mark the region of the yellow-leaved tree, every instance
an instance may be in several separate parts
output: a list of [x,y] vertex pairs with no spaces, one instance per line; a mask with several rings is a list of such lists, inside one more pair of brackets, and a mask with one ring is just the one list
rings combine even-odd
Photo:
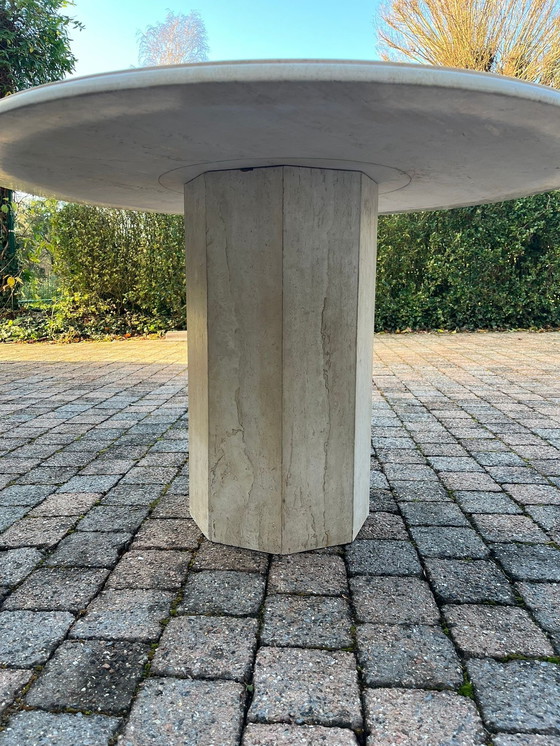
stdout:
[[560,84],[560,13],[558,0],[390,0],[381,13],[379,27],[380,49],[383,59],[470,69],[495,73],[553,86]]

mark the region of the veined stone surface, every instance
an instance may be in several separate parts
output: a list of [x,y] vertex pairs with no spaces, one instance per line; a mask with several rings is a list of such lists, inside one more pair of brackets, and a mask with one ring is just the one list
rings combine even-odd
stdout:
[[558,110],[560,93],[552,88],[504,76],[473,71],[412,64],[346,60],[255,60],[178,65],[120,71],[62,81],[17,93],[0,101],[0,183],[15,189],[69,200],[144,210],[181,213],[183,185],[208,171],[284,165],[360,171],[379,184],[380,213],[441,208],[503,200],[560,187]]
[[185,186],[188,299],[191,451],[190,486],[191,513],[203,531],[211,540],[276,553],[287,553],[350,542],[368,515],[371,358],[373,331],[377,184],[358,172],[286,167],[206,173]]

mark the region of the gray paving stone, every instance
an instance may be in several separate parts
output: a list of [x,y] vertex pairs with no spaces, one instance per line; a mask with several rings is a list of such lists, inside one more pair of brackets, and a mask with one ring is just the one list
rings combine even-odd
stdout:
[[502,453],[482,452],[476,452],[471,455],[482,465],[485,466],[524,466],[524,461],[516,454],[509,452]]
[[405,502],[401,504],[401,509],[407,524],[412,525],[445,526],[471,527],[460,508],[453,503],[445,502],[441,503],[433,502],[418,503],[410,502]]
[[350,585],[357,621],[378,624],[439,624],[439,611],[428,585],[425,581],[415,578],[357,576],[350,579]]
[[403,480],[396,480],[391,483],[398,501],[433,501],[438,502],[451,500],[447,492],[439,482],[427,481],[429,482],[419,482]]
[[74,709],[112,714],[124,714],[131,702],[137,683],[141,677],[149,649],[148,645],[136,642],[110,642],[103,640],[74,641],[62,643],[26,696],[26,704],[45,709]]
[[547,485],[542,485],[532,484],[528,485],[522,484],[507,484],[503,487],[515,500],[523,505],[543,504],[554,505],[560,505],[560,489]]
[[243,714],[244,688],[242,684],[230,681],[209,681],[155,678],[144,682],[135,702],[121,742],[123,746],[200,746],[205,745],[238,746]]
[[382,541],[360,540],[348,545],[347,552],[347,561],[350,574],[410,576],[422,576],[422,570],[412,543],[397,541]]
[[151,672],[156,675],[248,681],[251,676],[252,663],[257,643],[257,620],[251,618],[180,616],[171,619],[163,634],[153,660]]
[[427,458],[434,469],[439,472],[482,472],[483,470],[479,463],[474,458],[468,457],[454,457],[432,456]]
[[80,713],[75,714],[63,713],[57,714],[39,711],[17,712],[9,722],[6,730],[0,733],[0,746],[69,746],[106,746],[116,731],[120,723],[120,719],[101,715],[84,716]]
[[192,556],[190,552],[174,550],[130,550],[124,554],[109,578],[106,586],[112,588],[153,588],[165,590],[178,588],[183,582],[187,574],[189,563]]
[[46,445],[29,444],[18,448],[11,453],[15,456],[22,457],[38,457],[42,459],[47,459],[54,453],[59,450],[59,446],[53,445],[50,446]]
[[382,625],[364,624],[357,627],[358,660],[362,668],[365,681],[369,687],[386,686],[429,688],[453,688],[459,686],[463,680],[462,670],[452,643],[439,627],[418,625]]
[[380,424],[379,420],[374,416],[372,420],[371,433],[371,440],[374,447],[378,439],[389,438],[407,437],[408,433],[404,428],[401,421],[396,418],[385,424]]
[[514,732],[532,732],[555,735],[560,735],[560,666],[553,663],[538,661],[513,661],[502,663],[491,660],[482,660],[472,659],[466,664],[482,714],[485,723],[490,730]]
[[[60,485],[70,479],[78,471],[77,467],[37,467],[23,474],[17,480],[17,484],[28,485]],[[75,491],[87,491],[85,490],[72,490]]]
[[345,565],[342,558],[333,554],[319,553],[301,553],[292,555],[276,556],[272,559],[268,582],[268,593],[290,593],[314,595],[340,595],[348,592],[348,584]]
[[389,487],[386,476],[380,471],[372,468],[370,472],[370,478],[369,482],[372,489],[385,489]]
[[412,526],[410,531],[420,554],[426,557],[453,558],[464,558],[481,559],[489,556],[489,550],[473,529],[457,527],[422,527]]
[[382,437],[376,436],[373,442],[374,449],[390,449],[394,450],[405,449],[407,450],[414,449],[416,444],[413,439],[409,437],[405,437],[405,431],[402,431],[402,437]]
[[520,485],[524,484],[533,485],[546,483],[544,477],[535,470],[524,466],[520,467],[512,466],[493,466],[487,467],[488,471],[496,481],[502,484],[506,483]]
[[136,536],[133,545],[134,549],[152,548],[169,549],[196,549],[202,537],[200,530],[193,520],[181,519],[146,519]]
[[440,692],[404,689],[367,689],[365,693],[366,723],[370,733],[367,740],[367,746],[436,746],[483,746],[486,742],[486,735],[474,703],[469,699],[450,692]]
[[62,541],[53,554],[47,560],[45,564],[55,566],[111,567],[115,565],[120,551],[124,548],[131,538],[131,534],[116,532],[86,532],[76,531]]
[[2,713],[14,700],[20,691],[28,682],[32,676],[32,672],[28,670],[8,669],[0,669],[0,713]]
[[437,482],[437,476],[434,470],[429,465],[397,464],[394,463],[385,465],[385,473],[390,483],[397,480],[424,482]]
[[178,466],[183,466],[187,459],[187,451],[183,453],[179,452],[155,453],[149,453],[138,462],[138,466],[142,467],[149,466],[166,466],[171,467]]
[[262,647],[257,654],[254,675],[254,696],[248,714],[249,722],[259,722],[328,725],[358,728],[362,725],[361,707],[355,659],[352,653],[288,648]]
[[455,496],[461,508],[468,513],[484,513],[519,514],[522,512],[520,507],[509,497],[503,493],[490,492],[464,491],[456,491]]
[[457,443],[425,443],[421,445],[421,450],[425,455],[426,457],[431,456],[444,456],[463,457],[468,455],[468,452],[462,446]]
[[82,520],[77,524],[77,529],[81,531],[120,531],[132,533],[136,530],[148,514],[148,509],[143,507],[119,506],[98,506],[92,508]]
[[531,610],[535,618],[543,628],[552,631],[560,631],[560,583],[532,583],[523,582],[517,583],[517,587],[527,605]]
[[188,440],[183,439],[173,440],[165,438],[155,442],[150,450],[152,454],[159,453],[184,453],[188,454]]
[[544,475],[549,476],[560,476],[560,453],[553,460],[543,459],[531,459],[531,466]]
[[136,460],[130,459],[113,459],[106,458],[92,461],[80,471],[79,475],[123,475],[134,466]]
[[179,613],[194,614],[207,614],[245,616],[258,614],[264,594],[265,584],[263,577],[256,573],[244,573],[233,571],[202,571],[189,574],[185,586],[183,600],[178,609]]
[[515,734],[511,735],[502,735],[494,736],[493,741],[494,746],[560,746],[560,737],[546,735],[524,734]]
[[[517,477],[505,483],[533,489],[559,483],[558,450],[548,444],[560,445],[560,427],[553,426],[560,414],[556,381],[542,352],[548,353],[548,335],[526,335],[528,352],[513,361],[498,354],[495,347],[484,348],[484,365],[466,363],[465,344],[471,345],[469,337],[425,338],[432,346],[417,348],[414,335],[398,338],[386,337],[386,347],[397,342],[408,365],[388,369],[381,355],[379,384],[383,401],[376,395],[373,437],[379,447],[379,460],[373,459],[372,484],[387,485],[380,468],[387,466],[401,507],[410,507],[409,516],[420,513],[419,505],[440,511],[445,505],[455,509],[443,487],[432,479],[422,480],[426,462],[410,436],[410,432],[437,468],[467,479],[475,457],[476,462],[493,469],[500,480]],[[33,365],[45,398],[33,397],[36,381],[22,382],[24,394],[11,400],[0,425],[0,455],[12,460],[19,471],[24,459],[48,459],[47,463],[27,466],[31,473],[22,475],[17,488],[54,488],[34,481],[59,481],[65,468],[82,470],[81,477],[122,473],[124,462],[144,458],[149,445],[134,445],[154,443],[153,450],[138,469],[179,467],[187,452],[186,417],[181,417],[160,441],[155,439],[184,411],[186,397],[181,392],[183,371],[172,365],[113,364],[109,366],[91,366],[92,376],[84,382],[79,369],[68,363],[63,368],[71,373],[62,391],[59,379]],[[446,570],[430,576],[435,590],[440,579],[444,587],[437,599],[461,604],[482,602],[516,603],[505,577],[488,560],[425,559],[426,566],[446,565]],[[298,594],[314,594],[323,582],[326,587],[318,596],[326,595],[340,603],[348,592],[341,549],[315,553],[321,563],[312,570],[306,559],[298,565],[283,565],[274,560],[277,569],[291,568],[291,574],[282,571],[280,581],[289,586],[295,602],[308,602]],[[370,491],[371,510],[386,515],[371,516],[360,535],[365,541],[407,543],[396,505],[389,490],[373,486]],[[491,514],[499,513],[498,524],[507,515],[519,515],[530,526],[517,503],[493,486],[491,493],[473,489],[471,481],[465,490],[458,490],[455,496],[462,508],[473,515],[483,513],[490,529]],[[150,507],[161,494],[162,484],[142,485],[127,484],[114,486],[100,504],[107,506]],[[560,533],[555,516],[560,505],[555,503],[555,491],[537,497],[538,502],[522,493],[519,502],[552,540],[559,541]],[[260,575],[267,563],[251,566],[246,554],[247,564],[236,564],[227,549],[213,553],[203,539],[201,551],[195,556],[195,570],[240,571]],[[178,492],[165,495],[150,519],[187,519],[189,515],[185,499],[187,464],[174,479]],[[30,512],[36,516],[81,515],[92,505],[80,509],[69,496],[59,493],[46,499]],[[378,582],[421,582],[415,577],[388,577],[369,575],[352,578],[352,583]],[[541,609],[540,625],[558,612],[537,598],[528,605],[534,619]],[[33,494],[10,495],[17,503],[5,505],[0,490],[0,508],[33,509]],[[154,568],[156,555],[139,585],[162,589]],[[134,576],[142,576],[142,565],[132,563],[122,577],[128,587],[134,587]],[[410,364],[419,350],[428,357],[429,365],[411,372]],[[556,585],[539,577],[518,585],[536,586],[538,592]],[[158,548],[134,550],[133,554],[161,552],[162,559],[177,551]],[[430,739],[434,726],[447,722],[438,712],[433,718],[426,746],[434,746]],[[502,337],[491,335],[476,340],[476,353],[489,339],[493,345]],[[302,727],[281,722],[277,727],[291,730],[303,739]],[[332,560],[342,562],[341,578],[326,565]],[[430,366],[442,346],[445,364]],[[560,631],[548,630],[550,639],[554,638],[560,654]],[[11,482],[12,474],[0,476],[0,489]],[[554,547],[542,545],[549,559],[555,560]],[[419,732],[411,729],[412,743],[422,743]],[[28,587],[29,580],[12,594],[12,600]],[[526,538],[519,532],[506,537],[507,541]],[[172,574],[163,563],[158,578]],[[539,343],[540,358],[532,358],[532,350]],[[413,590],[409,596],[421,609],[422,605]],[[532,460],[533,469],[526,467],[524,459]],[[22,451],[14,455],[7,452],[14,447]],[[26,445],[40,433],[37,444]],[[25,448],[48,450],[25,453]],[[546,485],[540,475],[552,477]],[[43,568],[32,576],[41,578]],[[175,578],[173,588],[183,579]],[[95,459],[90,469],[83,467]],[[246,621],[229,617],[235,623]],[[527,477],[532,482],[518,483]],[[233,742],[238,746],[239,732]],[[366,732],[358,740],[365,742]]]
[[11,586],[15,585],[25,578],[36,566],[43,558],[43,554],[35,548],[20,548],[0,551],[0,586]]
[[109,491],[120,479],[120,475],[94,475],[90,476],[74,476],[63,484],[57,492],[76,492],[81,493],[85,492],[104,493]]
[[31,509],[25,506],[14,506],[12,507],[0,507],[0,532],[4,531],[21,518]]
[[160,496],[163,487],[156,485],[151,485],[119,484],[111,489],[103,499],[102,504],[107,505],[125,505],[148,506]]
[[515,515],[485,514],[473,515],[473,520],[478,530],[484,539],[491,542],[505,542],[540,543],[546,543],[550,540],[545,533],[538,527],[536,523],[526,516]]
[[481,657],[504,657],[512,655],[533,656],[554,656],[554,651],[541,630],[531,619],[526,610],[511,606],[507,607],[497,606],[460,604],[456,606],[444,606],[443,613],[449,626],[452,637],[459,650],[466,655]]
[[266,572],[269,562],[268,555],[264,553],[211,542],[204,540],[201,545],[195,557],[192,569],[201,570],[228,570],[244,572]]
[[359,746],[356,737],[351,730],[338,728],[317,726],[298,726],[283,724],[270,725],[251,723],[245,729],[241,746]]
[[370,512],[385,512],[397,514],[398,512],[398,506],[390,491],[388,490],[374,489],[370,491]]
[[45,548],[49,548],[57,544],[74,525],[77,520],[77,516],[62,516],[64,517],[33,518],[25,517],[15,523],[0,535],[0,547],[4,548],[32,546]]
[[111,590],[103,592],[91,602],[84,617],[78,619],[71,632],[72,638],[94,638],[132,640],[152,640],[158,638],[161,632],[160,621],[169,615],[169,609],[173,599],[173,593],[157,590]]
[[45,662],[61,639],[65,636],[70,626],[74,621],[74,617],[66,612],[59,612],[29,611],[4,611],[0,613],[0,664],[5,666],[26,668]]
[[486,438],[477,437],[459,438],[459,442],[464,448],[470,452],[476,452],[485,449],[489,452],[503,452],[508,451],[508,446],[500,440],[492,439],[491,433],[487,433],[488,437]]
[[185,519],[192,518],[189,507],[189,499],[188,495],[182,494],[176,494],[166,493],[159,501],[152,513],[152,518],[181,518]]
[[553,547],[539,545],[535,546],[515,544],[510,545],[500,544],[494,544],[492,550],[494,554],[502,565],[505,571],[512,577],[517,580],[560,581],[560,550]]
[[358,539],[398,540],[408,540],[408,536],[405,525],[401,517],[392,513],[386,512],[371,512],[357,535]]
[[525,507],[528,514],[529,513],[538,524],[546,530],[560,530],[560,505],[547,505],[537,506],[529,505]]
[[[537,446],[533,445],[524,445],[516,446],[514,450],[524,458],[531,460],[531,466],[535,467],[533,459],[558,461],[560,458],[560,452],[557,447],[548,446],[543,443],[543,444]],[[533,427],[533,423],[526,423],[529,427]]]
[[28,577],[19,588],[12,593],[4,603],[3,610],[27,609],[34,610],[66,610],[72,612],[77,612],[86,607],[89,602],[102,586],[108,574],[107,569],[95,568],[39,568]]
[[82,515],[88,511],[94,503],[100,499],[101,493],[55,493],[44,500],[29,513],[30,517],[45,516],[61,516]]
[[[431,444],[454,445],[458,442],[451,433],[445,431],[442,427],[441,429],[427,429],[414,432],[414,439],[417,445],[421,447],[427,444]],[[465,432],[471,432],[470,430]]]
[[64,449],[50,458],[46,459],[43,463],[47,466],[65,466],[81,467],[92,461],[95,456],[95,451],[80,451]]
[[70,434],[65,436],[61,434],[54,436],[51,433],[50,438],[56,437],[56,442],[63,443],[65,446],[65,451],[68,453],[75,451],[81,453],[89,451],[92,459],[107,447],[108,443],[106,439],[89,437],[87,434],[83,437],[77,440]]
[[426,567],[432,588],[439,599],[444,602],[474,603],[487,601],[508,604],[514,604],[515,600],[512,587],[507,578],[494,562],[482,560],[450,560],[433,558],[425,561]]
[[[377,457],[381,463],[400,463],[421,464],[425,464],[426,460],[420,451],[412,449],[403,449],[377,448],[375,450]],[[373,441],[375,444],[375,437],[373,437]]]
[[442,472],[438,475],[447,488],[451,490],[478,491],[494,491],[499,492],[501,489],[499,484],[488,474],[476,472]]
[[280,646],[330,648],[333,649],[353,646],[350,611],[347,602],[340,597],[317,596],[304,597],[289,595],[272,595],[267,597],[265,603],[263,628],[261,634],[261,640],[265,645]]
[[169,485],[168,492],[176,494],[188,494],[189,489],[188,470],[188,461],[184,468],[184,473],[179,472],[178,476],[173,479]]

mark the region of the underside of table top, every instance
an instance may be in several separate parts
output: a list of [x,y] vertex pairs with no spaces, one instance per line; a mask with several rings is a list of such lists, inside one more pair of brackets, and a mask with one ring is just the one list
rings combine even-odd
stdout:
[[73,79],[25,91],[0,101],[0,184],[73,201],[171,213],[183,211],[183,185],[205,172],[264,166],[286,165],[360,171],[379,184],[379,212],[440,208],[495,201],[560,187],[560,93],[553,89],[495,75],[459,70],[377,62],[267,61],[196,64],[131,70]]

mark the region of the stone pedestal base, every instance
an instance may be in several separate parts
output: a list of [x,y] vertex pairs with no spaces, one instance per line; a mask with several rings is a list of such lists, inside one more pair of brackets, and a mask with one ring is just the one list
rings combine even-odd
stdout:
[[189,350],[190,492],[192,517],[211,541],[275,553],[289,553],[351,542],[368,515],[372,360],[377,202],[377,184],[359,172],[281,166],[276,167],[206,173],[185,185],[185,214],[187,257],[187,303]]

